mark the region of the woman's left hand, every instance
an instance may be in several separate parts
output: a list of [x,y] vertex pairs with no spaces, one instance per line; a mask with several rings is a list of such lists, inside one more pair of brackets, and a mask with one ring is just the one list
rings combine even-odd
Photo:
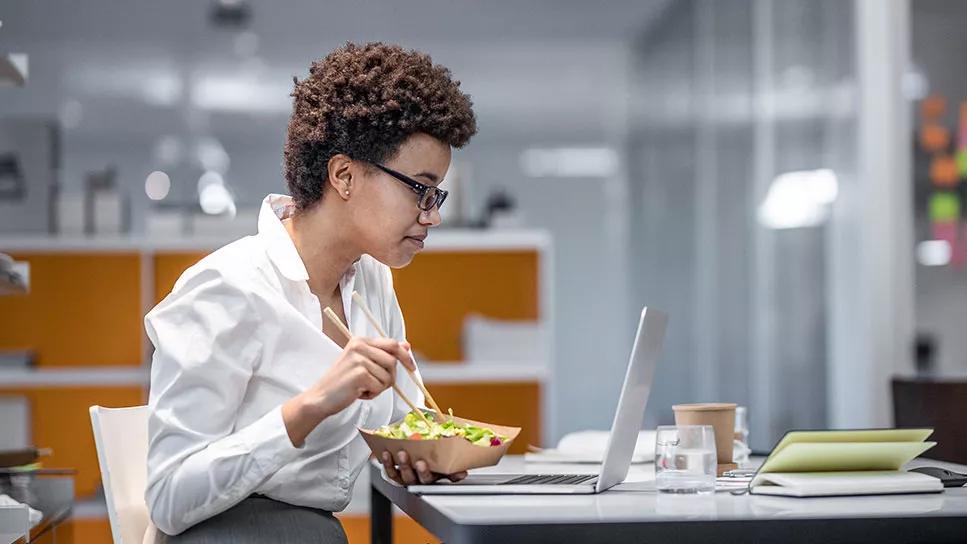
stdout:
[[380,456],[386,475],[395,482],[403,485],[430,484],[442,478],[446,478],[453,482],[459,482],[468,476],[466,471],[447,475],[431,472],[426,462],[421,459],[413,462],[405,451],[398,451],[395,459],[389,451],[384,451]]

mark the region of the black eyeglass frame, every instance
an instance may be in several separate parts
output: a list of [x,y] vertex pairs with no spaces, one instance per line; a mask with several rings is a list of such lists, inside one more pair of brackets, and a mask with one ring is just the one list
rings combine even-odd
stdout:
[[[369,163],[380,170],[408,186],[412,190],[420,196],[417,203],[419,209],[425,212],[431,211],[434,207],[441,209],[448,195],[448,191],[432,186],[420,183],[406,175],[378,163]],[[432,201],[426,208],[422,204],[426,196],[430,191],[434,191],[434,196]]]

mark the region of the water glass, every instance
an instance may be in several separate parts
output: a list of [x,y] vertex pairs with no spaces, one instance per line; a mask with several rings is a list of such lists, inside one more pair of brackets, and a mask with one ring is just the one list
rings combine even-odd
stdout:
[[660,492],[677,493],[712,493],[715,489],[717,462],[714,431],[711,425],[685,425],[683,426],[659,426],[657,430],[655,463],[656,479],[656,487]]

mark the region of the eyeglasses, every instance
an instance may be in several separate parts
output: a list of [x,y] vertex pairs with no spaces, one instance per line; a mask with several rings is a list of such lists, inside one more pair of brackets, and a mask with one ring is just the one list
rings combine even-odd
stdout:
[[412,190],[419,195],[418,206],[421,210],[426,212],[431,211],[434,207],[441,208],[448,195],[448,191],[440,189],[438,187],[426,185],[418,182],[404,174],[377,163],[369,163],[408,186]]

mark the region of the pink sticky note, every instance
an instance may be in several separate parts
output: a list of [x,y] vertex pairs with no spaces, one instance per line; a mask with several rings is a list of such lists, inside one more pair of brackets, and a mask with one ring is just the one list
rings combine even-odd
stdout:
[[945,240],[949,242],[952,248],[955,247],[958,239],[958,224],[955,222],[937,222],[931,224],[931,230],[932,238],[936,240]]
[[967,263],[967,222],[962,224],[963,230],[963,234],[958,242],[951,242],[951,264],[958,269],[962,269]]

